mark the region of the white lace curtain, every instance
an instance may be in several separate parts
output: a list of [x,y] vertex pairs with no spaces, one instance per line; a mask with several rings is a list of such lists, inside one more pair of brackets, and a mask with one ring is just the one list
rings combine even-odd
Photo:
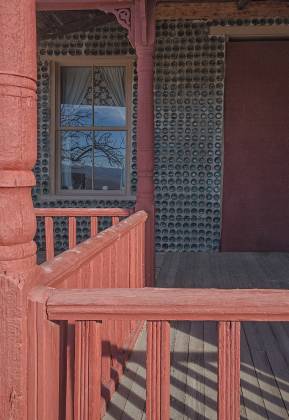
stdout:
[[105,82],[106,86],[109,91],[110,95],[113,99],[114,103],[114,106],[123,107],[125,106],[125,67],[100,67],[100,73],[101,79]]
[[[63,105],[81,105],[83,102],[88,90],[92,83],[91,68],[83,67],[69,67],[67,68],[62,68],[61,77],[61,101]],[[72,176],[72,164],[70,154],[71,156],[71,145],[67,137],[62,145],[62,148],[64,157],[62,161],[62,181],[63,187],[69,189],[73,189]]]

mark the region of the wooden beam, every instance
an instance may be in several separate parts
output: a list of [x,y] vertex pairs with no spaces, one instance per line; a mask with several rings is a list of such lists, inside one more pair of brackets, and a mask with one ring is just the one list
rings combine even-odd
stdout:
[[239,25],[229,26],[217,25],[209,27],[209,36],[215,36],[219,37],[222,36],[228,39],[263,39],[277,38],[282,39],[289,38],[289,25],[283,24],[278,25],[247,25],[237,26]]
[[182,3],[163,2],[158,5],[156,14],[157,20],[169,19],[167,20],[184,19],[206,20],[223,19],[248,19],[257,18],[280,17],[289,17],[289,2],[274,0],[270,0],[268,1],[251,1],[246,7],[241,10],[238,7],[236,2],[210,2]]
[[111,1],[101,0],[90,0],[86,1],[78,0],[36,0],[36,6],[38,11],[50,11],[73,10],[99,10],[100,6],[104,6],[108,8],[111,6],[126,7],[132,4],[132,0],[115,0]]
[[161,289],[157,288],[127,289],[114,288],[112,289],[54,289],[47,303],[47,311],[49,320],[103,320],[107,319],[118,320],[165,320],[242,321],[289,321],[289,290],[249,289],[236,290],[206,289]]

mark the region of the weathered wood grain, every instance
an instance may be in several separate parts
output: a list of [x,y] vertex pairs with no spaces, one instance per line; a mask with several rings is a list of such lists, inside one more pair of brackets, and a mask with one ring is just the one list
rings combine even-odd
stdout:
[[28,369],[27,365],[29,356],[28,341],[27,306],[27,294],[37,281],[36,246],[33,240],[36,229],[36,220],[30,191],[35,184],[35,177],[32,171],[36,161],[37,150],[37,112],[36,81],[37,77],[36,58],[36,25],[34,0],[16,0],[12,2],[1,1],[0,24],[0,164],[0,347],[0,419],[28,419],[27,409],[29,401],[27,397],[28,377]]
[[218,351],[219,355],[218,362],[218,414],[220,419],[229,420],[238,420],[240,417],[240,322],[219,322],[219,342]]
[[259,289],[226,290],[222,289],[157,289],[153,288],[137,289],[120,289],[114,288],[113,290],[99,289],[87,289],[55,290],[47,302],[47,311],[50,320],[74,319],[101,320],[107,319],[172,320],[212,320],[219,321],[223,320],[240,321],[250,320],[255,321],[284,321],[289,320],[289,290]]
[[131,209],[115,208],[35,208],[34,212],[37,217],[49,217],[47,216],[54,217],[128,217],[131,213]]
[[287,2],[275,0],[269,1],[251,1],[247,6],[240,10],[236,1],[213,1],[209,1],[177,2],[160,2],[157,9],[157,20],[163,19],[167,19],[171,20],[178,19],[213,20],[218,19],[242,19],[274,17],[289,17],[289,8]]

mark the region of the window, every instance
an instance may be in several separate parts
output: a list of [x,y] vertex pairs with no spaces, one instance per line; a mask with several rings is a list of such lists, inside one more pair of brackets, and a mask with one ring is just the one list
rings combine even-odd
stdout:
[[56,108],[55,125],[55,151],[57,159],[55,159],[55,192],[67,195],[111,195],[128,194],[129,186],[130,119],[131,91],[131,61],[114,59],[103,61],[94,58],[93,61],[70,60],[58,63],[55,67]]

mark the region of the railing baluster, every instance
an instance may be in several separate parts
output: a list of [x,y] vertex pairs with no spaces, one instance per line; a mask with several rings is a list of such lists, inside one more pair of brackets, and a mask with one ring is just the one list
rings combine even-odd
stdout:
[[240,420],[240,322],[235,322],[225,321],[223,322],[219,322],[218,331],[219,336],[218,353],[218,420]]
[[46,260],[48,261],[54,258],[54,229],[53,218],[49,216],[44,218],[45,226],[45,234],[46,254]]
[[94,216],[90,218],[91,222],[91,237],[93,237],[97,235],[98,233],[98,217],[97,217]]
[[77,321],[75,327],[75,372],[74,395],[74,420],[99,420],[101,417],[101,323],[94,321]]
[[90,230],[90,237],[95,237],[99,231],[98,221],[99,217],[108,217],[112,219],[112,226],[117,225],[120,221],[121,218],[128,217],[133,214],[133,209],[109,208],[34,208],[36,217],[44,217],[45,229],[46,257],[46,261],[53,259],[55,255],[54,243],[53,218],[57,217],[68,218],[69,244],[69,248],[72,248],[76,246],[77,239],[76,232],[77,230],[76,217],[89,217],[91,225]]
[[146,420],[169,420],[170,404],[170,325],[168,321],[147,321],[147,374],[146,385],[147,389],[146,404]]
[[76,218],[72,216],[70,217],[69,218],[69,247],[70,249],[76,246]]
[[74,371],[73,367],[74,353],[75,349],[73,345],[75,338],[75,325],[71,322],[67,322],[66,327],[65,341],[66,347],[66,355],[63,355],[66,361],[66,366],[63,366],[66,376],[65,381],[66,379],[66,394],[65,409],[67,419],[73,418],[73,401],[74,397],[73,392]]

